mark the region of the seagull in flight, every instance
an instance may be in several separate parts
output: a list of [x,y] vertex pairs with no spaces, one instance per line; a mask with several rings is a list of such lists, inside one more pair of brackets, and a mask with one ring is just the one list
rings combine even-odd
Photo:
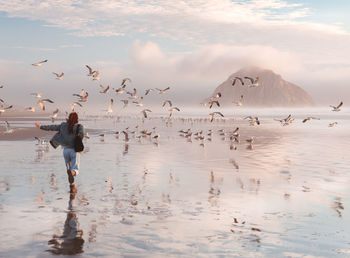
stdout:
[[168,110],[169,112],[169,119],[171,117],[174,110],[180,111],[180,109],[176,107],[173,107]]
[[145,118],[149,117],[147,116],[147,112],[153,112],[149,109],[145,109],[140,112],[143,114],[144,118]]
[[41,92],[37,93],[32,93],[29,95],[33,95],[37,98],[40,99],[41,98],[43,93]]
[[172,106],[172,102],[169,100],[164,100],[162,103],[162,107],[163,107],[168,103],[171,108]]
[[332,111],[339,112],[341,109],[340,108],[343,104],[342,100],[338,106],[333,106],[331,105],[329,106],[333,108]]
[[143,102],[142,104],[143,100],[143,97],[140,97],[139,101],[134,101],[132,102],[136,104],[136,106],[143,106]]
[[85,66],[88,68],[89,72],[87,76],[93,76],[91,77],[98,76],[99,72],[94,70],[88,65]]
[[59,111],[59,109],[56,109],[53,113],[51,117],[51,121],[54,122],[58,115]]
[[334,127],[339,123],[335,122],[332,122],[334,123],[330,123],[329,126],[330,127]]
[[152,91],[154,90],[152,89],[146,89],[145,91],[145,95],[147,95]]
[[61,74],[60,74],[53,72],[54,75],[56,75],[56,79],[58,80],[62,80],[64,75],[63,71]]
[[171,87],[166,87],[168,88],[162,89],[157,88],[155,89],[159,91],[159,94],[165,94],[170,88]]
[[71,107],[71,111],[74,112],[75,110],[75,106],[77,106],[77,105],[81,107],[83,107],[81,103],[77,102],[75,102],[70,105]]
[[121,103],[122,101],[124,105],[123,108],[126,108],[129,104],[129,100],[121,100]]
[[220,106],[220,105],[218,101],[217,100],[213,100],[209,102],[209,108],[213,108],[212,107],[215,103],[219,108]]
[[320,118],[312,117],[308,117],[304,119],[303,120],[302,122],[304,123],[311,120],[320,120]]
[[7,110],[12,108],[14,106],[11,105],[9,106],[0,108],[0,115],[6,111]]
[[232,85],[233,87],[238,79],[241,83],[241,85],[244,85],[244,83],[242,79],[243,78],[238,77],[234,77],[236,78],[232,79]]
[[259,121],[258,117],[246,116],[248,117],[243,118],[245,119],[249,119],[250,125],[254,126],[259,125],[260,125],[260,121]]
[[34,66],[43,66],[41,65],[45,63],[49,60],[42,60],[44,61],[40,61],[36,63],[31,64]]
[[106,87],[104,87],[104,86],[100,84],[101,89],[100,93],[105,94],[109,91],[110,86],[109,85]]
[[126,83],[127,81],[131,82],[131,79],[129,78],[124,78],[122,81],[121,85],[123,88],[123,85],[125,89]]
[[224,117],[224,115],[220,112],[214,112],[209,114],[210,118],[210,122],[212,122],[214,118],[215,115],[221,115],[219,116]]
[[259,82],[259,77],[257,77],[254,79],[250,77],[246,77],[248,76],[244,77],[244,79],[246,79],[250,81],[252,83],[248,86],[251,87],[258,87],[259,85],[258,80]]
[[52,100],[48,99],[44,99],[40,100],[36,103],[39,104],[42,110],[45,111],[45,105],[44,104],[45,102],[54,103]]
[[279,121],[283,126],[290,125],[294,119],[291,118],[291,114],[289,114],[286,118],[282,119],[274,119],[275,121]]

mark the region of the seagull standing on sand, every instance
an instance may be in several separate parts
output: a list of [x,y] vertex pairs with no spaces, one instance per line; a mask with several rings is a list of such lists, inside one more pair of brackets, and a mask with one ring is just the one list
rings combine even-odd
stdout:
[[113,105],[114,100],[112,99],[110,99],[110,101],[107,112],[107,115],[111,114],[113,111],[112,107]]
[[331,105],[329,106],[333,108],[332,111],[339,112],[341,109],[340,108],[343,104],[342,100],[338,106],[333,106]]
[[7,134],[12,133],[14,130],[11,128],[9,123],[7,122],[9,121],[5,121],[5,132],[3,133]]
[[43,66],[41,65],[45,63],[49,60],[42,60],[44,61],[40,61],[36,63],[31,64],[34,66]]

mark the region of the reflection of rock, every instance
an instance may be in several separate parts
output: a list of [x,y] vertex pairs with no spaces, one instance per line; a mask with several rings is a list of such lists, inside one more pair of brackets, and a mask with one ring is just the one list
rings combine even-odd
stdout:
[[[212,96],[216,96],[219,91],[223,95],[219,99],[220,104],[224,106],[235,106],[233,102],[237,102],[243,94],[242,105],[245,106],[264,106],[268,107],[277,106],[285,107],[306,106],[313,106],[314,104],[311,96],[301,88],[291,83],[286,81],[279,75],[270,70],[253,67],[248,67],[240,70],[232,75],[215,89]],[[236,81],[235,85],[232,87],[232,80],[236,77],[244,78],[246,76],[255,78],[259,77],[259,87],[248,87],[251,83],[246,79],[243,80],[244,84],[243,86],[240,81]],[[204,102],[205,103],[209,102],[207,98]]]

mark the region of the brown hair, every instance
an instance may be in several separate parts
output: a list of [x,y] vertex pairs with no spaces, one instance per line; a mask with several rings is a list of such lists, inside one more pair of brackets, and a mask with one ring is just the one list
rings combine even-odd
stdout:
[[68,118],[67,121],[67,122],[69,126],[69,132],[72,133],[73,133],[73,126],[78,123],[78,114],[75,112],[71,112],[73,113],[70,113]]

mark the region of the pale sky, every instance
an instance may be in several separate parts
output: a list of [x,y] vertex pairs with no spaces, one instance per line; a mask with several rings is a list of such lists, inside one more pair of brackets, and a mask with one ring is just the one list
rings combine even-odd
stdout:
[[[152,1],[132,0],[128,1],[94,0],[63,0],[59,1],[19,0],[6,1],[0,0],[0,30],[1,34],[0,51],[0,84],[5,86],[0,92],[0,97],[12,104],[32,105],[33,99],[29,94],[33,92],[43,92],[45,97],[52,98],[61,103],[73,102],[72,93],[78,93],[82,87],[90,92],[92,103],[105,102],[106,98],[99,95],[99,83],[91,81],[87,75],[86,63],[101,73],[101,84],[117,88],[124,76],[133,79],[129,89],[136,87],[140,92],[149,87],[165,88],[170,85],[172,98],[179,102],[188,103],[199,102],[208,95],[231,74],[244,66],[253,65],[271,69],[288,81],[298,85],[310,93],[318,104],[335,104],[340,100],[350,103],[350,19],[348,14],[350,10],[350,1],[344,0],[327,1],[323,0],[250,0],[236,0]],[[41,67],[34,67],[30,65],[45,58],[50,61]],[[56,80],[52,72],[66,73],[62,81]],[[116,96],[112,94],[107,98]]]

